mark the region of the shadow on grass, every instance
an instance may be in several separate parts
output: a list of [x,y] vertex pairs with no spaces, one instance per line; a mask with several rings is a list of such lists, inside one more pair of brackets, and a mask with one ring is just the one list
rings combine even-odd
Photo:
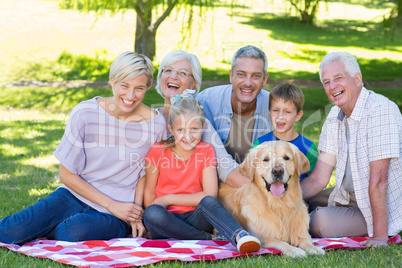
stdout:
[[108,81],[109,77],[109,68],[112,61],[108,59],[106,50],[101,52],[96,52],[92,55],[78,54],[74,54],[67,52],[62,52],[58,58],[54,60],[44,60],[37,62],[29,62],[21,69],[14,73],[14,77],[12,79],[16,81],[26,80],[37,81],[64,81],[77,80],[100,81]]
[[[86,100],[91,99],[97,96],[104,97],[109,97],[113,96],[111,87],[91,87],[86,87],[69,88],[63,87],[10,87],[6,88],[4,86],[0,91],[0,107],[4,107],[20,109],[27,109],[46,110],[65,113],[71,111],[79,102]],[[159,107],[163,105],[163,98],[158,94],[154,88],[150,88],[144,96],[143,103],[154,108]]]
[[14,108],[49,110],[61,112],[66,112],[72,109],[77,104],[82,101],[98,96],[106,97],[112,95],[111,88],[107,87],[87,87],[69,88],[39,87],[13,87],[8,89],[5,95],[5,90],[0,93],[0,106],[6,106]]
[[376,0],[364,0],[366,1],[358,0],[326,0],[326,2],[341,3],[339,2],[344,3],[352,5],[356,5],[363,6],[369,9],[383,9],[391,7],[390,6],[390,2],[392,1]]
[[318,26],[301,24],[298,17],[279,17],[275,14],[263,13],[257,13],[252,15],[236,13],[235,16],[243,17],[249,19],[244,24],[252,26],[256,28],[270,31],[269,36],[276,40],[280,40],[292,42],[298,44],[308,44],[335,47],[359,47],[374,50],[381,50],[385,48],[391,51],[400,51],[398,47],[402,45],[402,38],[396,39],[392,42],[384,37],[383,33],[378,28],[378,23],[372,22],[367,22],[352,20],[336,20],[326,21],[324,25]]
[[[363,75],[363,79],[365,80],[382,81],[398,79],[402,79],[402,61],[396,61],[387,58],[379,59],[369,59],[356,57]],[[296,60],[302,60],[313,63],[319,64],[322,59],[328,52],[324,50],[313,50],[303,49],[301,50],[286,52],[281,51],[280,54],[285,58]],[[279,72],[270,72],[270,78],[274,79],[293,78],[319,80],[318,69],[317,72],[311,72],[303,71],[295,72],[291,70],[286,70]]]
[[[37,120],[28,118],[25,120],[0,121],[0,133],[3,133],[0,138],[0,191],[2,203],[0,210],[0,218],[18,211],[37,202],[39,198],[44,198],[58,187],[57,178],[58,165],[43,162],[49,161],[47,156],[51,155],[55,149],[64,132],[64,120]],[[7,135],[7,130],[12,132]]]

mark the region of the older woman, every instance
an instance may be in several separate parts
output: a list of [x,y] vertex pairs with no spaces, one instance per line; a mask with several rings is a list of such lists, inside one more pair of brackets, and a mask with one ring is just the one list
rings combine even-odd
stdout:
[[97,97],[80,103],[73,110],[69,118],[64,135],[54,154],[60,162],[60,180],[64,184],[46,198],[22,211],[4,218],[0,222],[0,241],[8,243],[22,243],[42,237],[50,239],[69,241],[101,240],[127,236],[130,232],[130,221],[133,228],[133,235],[142,234],[144,228],[140,222],[142,215],[142,195],[136,195],[136,187],[144,187],[141,178],[145,175],[144,166],[144,159],[151,146],[166,137],[166,124],[162,115],[142,103],[144,95],[151,85],[153,78],[153,67],[151,61],[145,56],[131,52],[124,52],[117,57],[110,67],[110,80],[114,96],[106,98]]
[[[159,68],[156,88],[158,92],[164,99],[164,106],[159,109],[159,110],[164,116],[167,119],[171,105],[171,101],[170,98],[175,95],[183,94],[184,90],[189,89],[195,90],[195,95],[199,92],[202,80],[202,71],[200,63],[198,59],[195,55],[182,50],[177,50],[169,53],[163,58]],[[218,163],[217,169],[220,180],[225,181],[229,178],[234,178],[229,181],[245,180],[243,179],[235,179],[243,176],[237,170],[238,165],[231,155],[229,155],[223,145],[219,136],[211,124],[207,119],[207,126],[203,134],[201,141],[213,145],[214,147]]]

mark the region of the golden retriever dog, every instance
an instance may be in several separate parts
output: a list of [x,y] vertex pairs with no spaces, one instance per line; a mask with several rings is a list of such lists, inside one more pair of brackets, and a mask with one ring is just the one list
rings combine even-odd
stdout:
[[293,144],[282,141],[273,141],[263,143],[252,149],[239,168],[242,175],[250,178],[250,182],[238,188],[222,183],[219,192],[219,199],[223,205],[234,217],[242,227],[260,239],[263,248],[275,248],[281,251],[284,255],[294,257],[303,257],[307,254],[324,254],[324,250],[314,246],[308,232],[309,224],[309,217],[306,205],[302,199],[299,176],[309,170],[309,162],[305,155]]

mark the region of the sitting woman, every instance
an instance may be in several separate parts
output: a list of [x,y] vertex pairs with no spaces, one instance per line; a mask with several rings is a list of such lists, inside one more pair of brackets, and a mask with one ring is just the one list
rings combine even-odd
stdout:
[[[198,58],[193,54],[191,54],[183,50],[176,50],[167,54],[162,60],[158,71],[156,88],[158,92],[164,99],[164,106],[159,109],[167,121],[171,105],[171,98],[175,99],[174,95],[182,95],[185,90],[195,90],[191,93],[195,98],[200,89],[202,80],[202,69]],[[238,165],[229,153],[228,154],[219,136],[210,122],[206,119],[207,124],[202,136],[201,141],[212,145],[215,151],[217,160],[217,168],[219,179],[225,181],[229,178],[233,181],[243,181],[248,179],[239,173],[237,169]]]
[[131,52],[124,52],[117,57],[110,67],[110,81],[114,96],[106,98],[98,97],[80,103],[72,111],[62,139],[54,154],[60,162],[60,179],[63,185],[44,199],[22,211],[6,217],[0,221],[0,241],[7,243],[22,243],[41,238],[67,241],[104,240],[120,237],[126,237],[132,231],[133,235],[142,235],[144,228],[140,221],[142,217],[142,195],[136,195],[136,188],[144,186],[144,159],[152,145],[166,137],[166,124],[162,114],[141,103],[153,80],[153,67],[151,62],[146,56]]

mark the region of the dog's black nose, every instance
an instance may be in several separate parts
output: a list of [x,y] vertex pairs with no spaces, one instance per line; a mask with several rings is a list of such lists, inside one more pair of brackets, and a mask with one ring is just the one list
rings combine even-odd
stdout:
[[272,169],[272,174],[275,176],[279,176],[283,175],[284,171],[284,169],[282,167],[276,166]]

